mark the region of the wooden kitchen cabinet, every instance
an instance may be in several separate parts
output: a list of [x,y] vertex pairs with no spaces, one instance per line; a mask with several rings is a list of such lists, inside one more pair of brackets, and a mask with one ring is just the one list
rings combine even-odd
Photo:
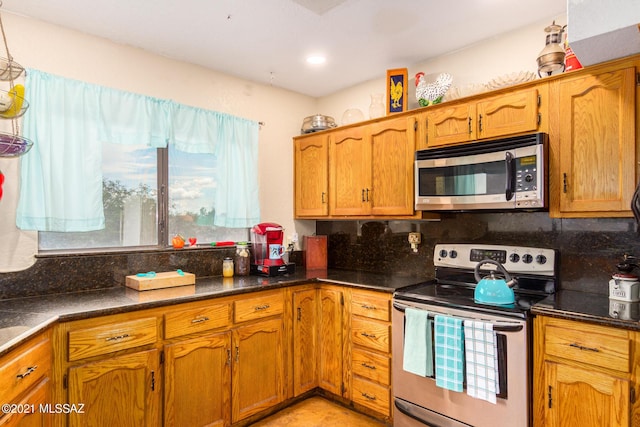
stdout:
[[319,362],[318,366],[319,386],[323,389],[338,396],[342,396],[346,393],[344,375],[345,345],[344,292],[340,287],[322,286],[319,290],[319,310],[318,319],[319,335],[318,354]]
[[213,303],[207,300],[206,304],[193,304],[188,307],[170,311],[164,315],[166,338],[180,338],[164,345],[164,373],[165,377],[164,404],[164,427],[194,426],[228,426],[231,422],[231,335],[229,331],[231,320],[231,308],[228,302]]
[[534,425],[547,427],[571,425],[590,426],[633,426],[632,420],[637,420],[640,413],[635,397],[638,386],[638,334],[628,330],[584,323],[577,321],[538,316],[534,321]]
[[631,216],[630,205],[636,182],[636,68],[630,61],[591,68],[552,82],[550,88],[552,103],[551,113],[554,125],[551,130],[550,212],[551,217],[612,217]]
[[415,134],[417,126],[414,116],[401,116],[396,118],[330,132],[329,141],[329,214],[334,217],[399,216],[414,216],[413,201],[413,163],[415,148]]
[[391,358],[391,295],[382,292],[359,290],[353,289],[351,293],[350,313],[351,349],[350,371],[351,375],[351,398],[353,402],[368,408],[388,419],[392,416],[391,405],[391,380],[390,376]]
[[113,356],[71,367],[68,372],[68,403],[84,403],[83,413],[70,412],[67,424],[71,427],[79,427],[91,425],[100,426],[147,426],[152,427],[158,425],[161,405],[161,377],[159,369],[159,352],[155,349]]
[[286,397],[286,380],[285,360],[288,360],[283,321],[284,303],[284,294],[280,291],[261,293],[252,298],[235,299],[234,304],[234,321],[236,325],[232,330],[232,347],[231,352],[232,364],[232,422],[237,422],[284,401]]
[[466,102],[459,102],[445,103],[432,107],[426,113],[426,121],[427,137],[426,148],[472,141],[478,139],[495,138],[524,133],[546,131],[547,121],[542,119],[546,116],[547,108],[543,103],[543,98],[547,98],[547,84],[540,85],[507,91],[503,91],[496,95],[491,95],[475,98]]
[[294,214],[296,218],[311,217],[315,218],[329,215],[328,170],[328,135],[325,131],[317,134],[309,135],[304,138],[294,139],[294,202],[295,210]]
[[317,387],[318,383],[318,332],[319,326],[318,317],[318,291],[314,284],[292,292],[293,314],[293,384],[294,396],[298,396]]
[[41,405],[51,403],[51,386],[50,377],[52,366],[52,357],[50,335],[50,330],[36,336],[1,358],[0,363],[0,382],[3,386],[0,390],[0,400],[2,404],[16,405],[14,411],[0,415],[0,426],[23,427],[45,427],[51,425],[51,415],[45,411],[41,410]]

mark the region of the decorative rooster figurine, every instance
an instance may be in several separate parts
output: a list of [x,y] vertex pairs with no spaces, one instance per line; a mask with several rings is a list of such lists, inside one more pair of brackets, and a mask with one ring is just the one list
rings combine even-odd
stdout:
[[452,83],[452,76],[447,73],[441,73],[433,83],[426,83],[424,79],[424,72],[418,72],[415,77],[416,91],[416,98],[421,107],[440,103],[444,95],[450,87]]

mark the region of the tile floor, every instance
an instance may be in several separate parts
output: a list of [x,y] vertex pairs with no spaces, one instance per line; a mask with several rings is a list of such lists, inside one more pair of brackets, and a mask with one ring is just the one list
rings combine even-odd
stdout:
[[312,397],[284,409],[273,415],[253,424],[252,427],[278,427],[282,426],[291,427],[384,427],[385,424],[320,397]]

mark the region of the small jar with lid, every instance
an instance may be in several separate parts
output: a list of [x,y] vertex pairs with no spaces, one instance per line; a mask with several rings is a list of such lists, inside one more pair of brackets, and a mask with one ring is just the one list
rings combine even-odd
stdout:
[[250,271],[250,254],[247,242],[238,242],[236,246],[235,263],[235,274],[239,276],[244,276],[249,275]]
[[223,277],[233,277],[234,273],[234,263],[232,258],[226,257],[223,261],[222,269],[222,273]]

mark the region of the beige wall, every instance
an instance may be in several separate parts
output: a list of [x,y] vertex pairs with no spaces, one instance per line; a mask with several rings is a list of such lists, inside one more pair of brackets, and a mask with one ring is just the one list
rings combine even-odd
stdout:
[[[315,232],[315,221],[293,221],[293,207],[292,136],[299,134],[303,117],[318,113],[331,115],[340,123],[343,112],[349,108],[360,108],[367,118],[371,92],[385,93],[385,70],[381,70],[381,77],[319,100],[259,83],[250,82],[91,36],[42,22],[5,13],[3,19],[12,56],[23,66],[93,83],[167,99],[186,104],[265,122],[260,134],[260,191],[262,220],[280,223],[285,227],[287,237],[296,232],[301,236]],[[486,81],[509,72],[536,69],[535,57],[544,46],[544,28],[554,19],[560,24],[566,23],[566,16],[557,16],[523,29],[417,65],[407,64],[411,78],[417,71],[424,71],[430,80],[441,72],[453,73],[455,85]],[[15,159],[0,159],[0,169],[6,174],[5,193],[0,205],[0,272],[20,270],[32,265],[37,247],[35,233],[15,230],[15,207],[17,202],[19,161]],[[410,108],[416,108],[414,93],[411,86],[409,92]]]

